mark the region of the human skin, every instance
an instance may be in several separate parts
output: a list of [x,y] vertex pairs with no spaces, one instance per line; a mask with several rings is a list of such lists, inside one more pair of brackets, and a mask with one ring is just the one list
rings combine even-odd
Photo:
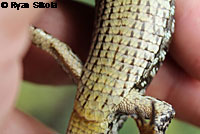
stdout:
[[[33,24],[44,29],[61,40],[68,43],[71,47],[79,56],[85,62],[89,48],[89,40],[91,35],[93,20],[93,8],[82,5],[70,1],[66,1],[57,9],[49,9],[43,12],[45,10],[35,9],[22,9],[18,11],[9,9],[0,9],[0,30],[1,28],[0,35],[0,85],[0,131],[4,134],[8,134],[17,132],[21,134],[53,134],[55,132],[15,108],[15,100],[19,89],[19,85],[22,79],[28,80],[34,82],[46,84],[54,84],[58,85],[62,84],[73,83],[72,82],[51,57],[47,54],[32,46],[28,51],[30,45],[29,40],[29,29],[28,31],[29,24]],[[153,80],[147,91],[147,94],[168,102],[172,104],[176,111],[176,117],[187,122],[189,122],[197,126],[200,126],[200,75],[200,40],[199,36],[200,30],[200,0],[176,0],[176,27],[169,53],[166,60],[156,76]],[[40,16],[38,21],[39,14]]]

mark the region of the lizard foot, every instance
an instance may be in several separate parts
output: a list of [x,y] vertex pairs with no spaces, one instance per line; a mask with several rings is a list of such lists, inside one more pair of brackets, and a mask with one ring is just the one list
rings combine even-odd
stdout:
[[155,127],[156,109],[155,111],[155,102],[152,102],[152,112],[151,117],[149,122],[146,121],[141,114],[138,108],[136,106],[135,112],[136,110],[136,115],[132,116],[136,122],[137,125],[139,129],[140,134],[156,134]]

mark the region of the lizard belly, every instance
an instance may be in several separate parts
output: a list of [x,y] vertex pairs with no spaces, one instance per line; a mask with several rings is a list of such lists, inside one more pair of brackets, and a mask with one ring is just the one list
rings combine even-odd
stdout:
[[[173,31],[174,29],[174,21],[173,17],[174,13],[174,0],[99,0],[97,4],[97,9],[95,25],[95,32],[94,30],[91,50],[89,56],[83,69],[83,72],[79,83],[74,106],[74,111],[70,121],[74,122],[87,126],[94,126],[92,127],[86,127],[91,131],[81,130],[86,132],[83,133],[103,133],[108,132],[109,127],[109,123],[113,121],[113,116],[117,110],[118,106],[123,99],[133,90],[137,93],[144,94],[145,90],[158,70],[160,65],[165,58]],[[74,121],[78,119],[78,122]],[[91,122],[94,125],[90,125]]]

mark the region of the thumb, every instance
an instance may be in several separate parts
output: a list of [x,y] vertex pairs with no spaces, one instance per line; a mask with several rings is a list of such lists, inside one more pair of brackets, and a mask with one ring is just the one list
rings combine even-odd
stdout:
[[[32,1],[22,0],[18,0],[17,3],[27,3],[31,6],[29,8],[17,10],[15,8],[11,8],[10,6],[8,8],[4,8],[0,7],[0,62],[0,103],[0,110],[1,108],[0,115],[0,127],[13,107],[15,103],[15,99],[21,79],[22,75],[22,69],[21,64],[22,56],[28,46],[28,42],[27,44],[29,32],[28,28],[30,23],[36,19],[39,14],[44,10],[37,8],[34,9],[31,5],[34,3]],[[11,4],[12,1],[9,0],[5,1],[9,4]],[[43,0],[43,2],[48,2],[47,0]],[[1,1],[0,4],[2,3]]]

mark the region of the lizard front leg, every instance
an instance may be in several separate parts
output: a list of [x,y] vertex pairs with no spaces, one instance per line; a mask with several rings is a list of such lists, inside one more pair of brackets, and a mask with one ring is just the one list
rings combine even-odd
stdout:
[[[172,118],[175,116],[175,112],[171,105],[163,101],[161,101],[152,97],[148,96],[144,96],[134,91],[132,91],[136,93],[132,93],[126,97],[124,99],[120,104],[118,110],[120,112],[122,112],[132,116],[135,119],[139,129],[140,133],[141,134],[165,134],[165,132],[167,128],[170,123]],[[146,119],[150,119],[150,122],[148,123],[144,120]]]
[[34,44],[35,45],[48,53],[54,57],[62,67],[64,71],[71,74],[75,82],[79,82],[78,81],[81,75],[83,65],[82,65],[81,61],[72,51],[70,47],[66,44],[55,38],[49,34],[38,28],[32,27],[30,27],[32,41]]

